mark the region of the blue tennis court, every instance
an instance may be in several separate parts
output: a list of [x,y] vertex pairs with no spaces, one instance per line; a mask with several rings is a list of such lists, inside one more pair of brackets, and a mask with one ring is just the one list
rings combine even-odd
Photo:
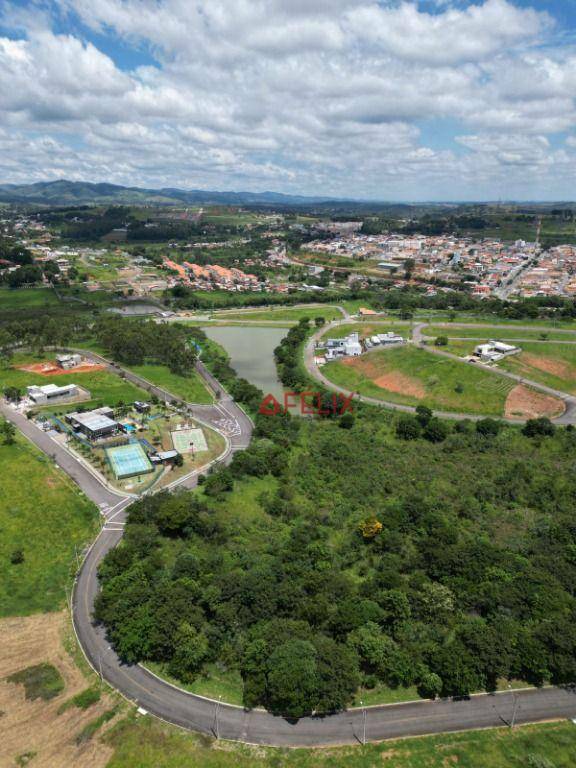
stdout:
[[106,449],[106,455],[116,478],[120,479],[150,472],[154,469],[140,443],[132,443],[130,444]]

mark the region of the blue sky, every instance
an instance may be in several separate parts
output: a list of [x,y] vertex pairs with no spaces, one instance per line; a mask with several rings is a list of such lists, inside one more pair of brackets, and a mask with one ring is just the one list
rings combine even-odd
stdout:
[[386,200],[573,199],[576,165],[576,0],[444,0],[375,2],[370,0],[147,0],[17,0],[0,5],[0,178],[7,183],[66,178],[145,186],[245,190],[350,196]]

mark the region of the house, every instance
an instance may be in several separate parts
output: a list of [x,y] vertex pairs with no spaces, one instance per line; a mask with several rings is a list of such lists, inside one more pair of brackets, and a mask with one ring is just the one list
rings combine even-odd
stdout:
[[401,336],[393,332],[389,332],[378,335],[379,343],[382,344],[393,344],[404,343],[404,338]]
[[473,355],[478,358],[483,362],[497,362],[507,356],[518,353],[522,350],[518,347],[498,341],[490,340],[487,343],[481,344],[476,347]]
[[77,385],[71,384],[60,386],[54,384],[42,385],[44,386],[33,385],[27,387],[27,395],[36,405],[43,405],[72,398],[78,395],[79,391]]
[[359,333],[352,333],[344,339],[344,354],[347,356],[358,356],[362,354],[362,347],[359,341]]
[[328,339],[326,343],[326,360],[333,360],[343,356],[358,356],[362,354],[362,347],[359,341],[359,333],[350,333],[347,337],[340,339]]
[[78,412],[73,412],[66,415],[66,420],[75,432],[80,432],[85,435],[88,439],[93,441],[104,438],[110,437],[120,432],[121,426],[117,421],[113,419],[113,412],[111,408],[105,407],[82,413]]
[[77,366],[81,364],[82,360],[81,355],[77,354],[58,354],[55,359],[58,366],[63,369],[68,370]]

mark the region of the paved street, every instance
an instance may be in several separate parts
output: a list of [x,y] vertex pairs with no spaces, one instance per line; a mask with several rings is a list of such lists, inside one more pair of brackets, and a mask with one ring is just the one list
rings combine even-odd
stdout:
[[[307,746],[355,743],[362,740],[365,717],[367,741],[504,725],[576,716],[576,697],[573,689],[550,688],[474,696],[465,700],[421,701],[351,710],[326,717],[307,717],[293,723],[262,710],[247,711],[242,708],[217,702],[185,692],[156,677],[141,666],[123,664],[107,641],[104,629],[92,620],[94,600],[98,591],[97,569],[104,556],[121,541],[127,508],[133,499],[112,492],[63,448],[21,415],[2,403],[0,409],[27,437],[56,461],[103,511],[105,519],[104,527],[88,552],[76,579],[73,595],[73,620],[79,641],[91,665],[107,682],[140,707],[166,721],[194,730],[220,737],[252,743],[282,746]],[[226,425],[228,448],[221,460],[229,462],[234,452],[249,445],[252,429],[251,421],[202,365],[198,363],[198,371],[219,398],[213,405],[187,405],[194,416],[216,428]],[[148,390],[168,400],[176,399],[157,386]],[[192,473],[183,484],[190,488],[197,484],[197,473]],[[127,378],[141,384],[150,385],[126,371]]]

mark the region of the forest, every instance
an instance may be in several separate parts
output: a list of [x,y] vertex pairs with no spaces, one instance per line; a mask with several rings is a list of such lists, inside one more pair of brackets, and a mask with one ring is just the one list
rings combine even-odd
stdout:
[[[519,428],[494,422],[445,424],[439,434],[432,413],[419,412],[410,430],[405,418],[361,405],[354,414],[317,420],[258,416],[252,446],[235,456],[231,466],[208,473],[197,491],[144,498],[131,507],[123,542],[107,556],[101,568],[102,589],[95,612],[122,658],[129,662],[162,662],[174,678],[190,683],[212,662],[242,675],[246,707],[263,706],[288,718],[343,709],[353,702],[359,688],[416,686],[422,697],[459,696],[495,688],[501,680],[521,680],[534,685],[572,682],[576,677],[576,525],[573,512],[576,499],[576,430],[552,427],[546,420]],[[260,494],[242,517],[230,513],[231,498],[246,499],[255,482],[261,484]]]

